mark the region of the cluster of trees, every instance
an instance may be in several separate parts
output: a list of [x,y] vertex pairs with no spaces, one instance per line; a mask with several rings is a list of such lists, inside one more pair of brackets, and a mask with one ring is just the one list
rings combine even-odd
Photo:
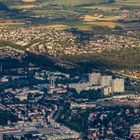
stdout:
[[125,33],[126,33],[124,29],[122,29],[124,28],[120,26],[116,26],[113,28],[106,26],[102,27],[104,26],[93,26],[92,29],[93,33],[98,34],[116,34],[121,35]]
[[126,5],[128,6],[123,6],[119,9],[124,10],[130,10],[139,9],[139,6],[135,5],[134,6],[132,5]]
[[81,55],[69,57],[65,58],[74,63],[75,63],[80,66],[83,70],[88,71],[92,69],[92,68],[101,69],[117,69],[134,70],[139,70],[140,68],[140,62],[139,64],[140,56],[140,49],[138,48],[124,48],[126,49],[118,50],[111,50],[113,51],[107,50],[101,53],[97,53],[91,54]]
[[7,125],[8,121],[12,122],[16,122],[18,119],[18,117],[6,110],[0,110],[0,125]]
[[81,94],[79,94],[75,92],[74,97],[77,98],[85,98],[83,99],[87,98],[91,100],[96,100],[101,98],[104,97],[101,92],[101,90],[86,90],[88,91],[84,90],[79,93]]
[[8,7],[2,2],[0,2],[0,10],[8,10]]

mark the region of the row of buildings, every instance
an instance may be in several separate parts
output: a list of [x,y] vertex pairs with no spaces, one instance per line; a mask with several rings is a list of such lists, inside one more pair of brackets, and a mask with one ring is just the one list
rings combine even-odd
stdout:
[[96,90],[101,89],[104,95],[108,96],[109,94],[114,93],[118,93],[122,92],[120,93],[124,92],[125,88],[124,81],[124,79],[117,79],[119,78],[113,79],[113,77],[109,75],[101,75],[101,73],[93,73],[89,75],[89,80],[86,82],[81,83],[77,83],[69,84],[69,87],[72,88],[77,89],[75,90],[79,93],[84,90],[93,90],[91,89]]
[[[21,139],[27,134],[31,134],[31,136],[30,140],[32,139],[41,140],[65,140],[65,139],[69,140],[71,139],[76,140],[80,139],[81,136],[80,133],[77,132],[68,128],[61,124],[57,123],[56,122],[52,120],[51,124],[49,125],[42,126],[38,127],[30,123],[27,123],[27,122],[22,126],[18,127],[20,126],[17,125],[14,127],[7,126],[3,127],[0,126],[0,140],[6,140],[4,139],[12,140],[16,139],[20,140]],[[26,137],[25,138],[26,140]]]

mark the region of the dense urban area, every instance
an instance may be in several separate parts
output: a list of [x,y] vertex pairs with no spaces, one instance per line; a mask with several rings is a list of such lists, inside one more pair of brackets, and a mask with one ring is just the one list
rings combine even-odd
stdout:
[[0,0],[0,140],[140,140],[140,46],[140,0],[66,0],[38,0]]

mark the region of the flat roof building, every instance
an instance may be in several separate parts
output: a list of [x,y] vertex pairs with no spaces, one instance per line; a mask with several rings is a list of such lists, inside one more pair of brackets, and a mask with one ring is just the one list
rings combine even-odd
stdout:
[[112,92],[112,87],[110,86],[108,87],[106,87],[102,88],[102,92],[104,96],[109,96]]
[[101,74],[102,73],[93,73],[89,75],[89,83],[93,85],[99,85],[100,84]]
[[101,87],[111,86],[112,84],[112,76],[101,76],[100,83]]
[[124,92],[125,88],[124,87],[124,79],[114,79],[112,82],[112,92]]

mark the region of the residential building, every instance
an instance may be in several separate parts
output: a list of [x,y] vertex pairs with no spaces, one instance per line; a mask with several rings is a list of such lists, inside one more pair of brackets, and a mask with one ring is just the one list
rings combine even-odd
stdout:
[[112,82],[112,92],[124,92],[125,88],[124,87],[124,79],[114,79]]
[[106,87],[102,88],[102,91],[103,95],[107,96],[111,94],[112,92],[112,87],[110,86],[108,87]]
[[100,84],[102,87],[111,86],[112,82],[112,76],[101,76],[100,83]]
[[89,83],[93,85],[99,85],[100,84],[101,74],[102,73],[93,73],[89,75]]

